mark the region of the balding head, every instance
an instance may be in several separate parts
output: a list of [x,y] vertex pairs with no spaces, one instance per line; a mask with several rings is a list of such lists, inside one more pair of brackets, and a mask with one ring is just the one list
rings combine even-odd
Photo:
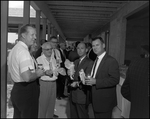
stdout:
[[50,57],[52,53],[52,48],[53,50],[51,42],[45,42],[42,46],[42,50],[44,54],[46,57]]
[[48,47],[52,47],[52,46],[51,42],[47,42],[43,43],[41,47],[43,48],[41,49],[44,49]]

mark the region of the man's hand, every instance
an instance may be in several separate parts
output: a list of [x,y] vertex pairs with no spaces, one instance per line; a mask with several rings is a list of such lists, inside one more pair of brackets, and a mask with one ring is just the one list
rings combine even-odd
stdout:
[[66,72],[64,68],[59,68],[58,71],[61,75],[65,76],[66,74]]
[[70,86],[75,88],[76,87],[78,86],[78,82],[73,82],[73,84],[72,82]]
[[45,74],[51,77],[53,76],[53,72],[50,68],[49,70],[47,70],[46,69]]
[[45,76],[45,71],[42,69],[39,68],[35,70],[36,75],[39,77],[43,76],[44,74]]
[[85,77],[85,85],[91,85],[91,86],[96,84],[96,79],[91,77]]

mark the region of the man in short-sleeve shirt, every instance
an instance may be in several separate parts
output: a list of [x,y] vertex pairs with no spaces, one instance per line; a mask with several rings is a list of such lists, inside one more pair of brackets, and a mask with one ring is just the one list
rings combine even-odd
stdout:
[[14,108],[14,118],[37,118],[38,116],[38,109],[39,91],[39,87],[36,80],[43,75],[44,75],[44,71],[41,69],[36,69],[34,65],[34,62],[29,52],[28,48],[30,48],[33,44],[36,38],[36,29],[31,25],[28,24],[21,27],[19,35],[19,41],[13,48],[9,54],[8,59],[8,66],[9,72],[13,81],[14,81],[14,85],[12,90],[11,92],[11,96],[12,104]]

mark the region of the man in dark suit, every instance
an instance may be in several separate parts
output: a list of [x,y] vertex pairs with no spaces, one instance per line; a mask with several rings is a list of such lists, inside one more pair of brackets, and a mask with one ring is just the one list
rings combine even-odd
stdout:
[[77,52],[77,48],[76,50],[78,44],[81,42],[77,41],[75,44],[74,49],[73,50],[69,52],[68,57],[68,59],[72,62],[74,62],[77,58],[78,60],[79,56]]
[[117,105],[116,86],[119,82],[120,76],[119,71],[119,67],[118,62],[114,58],[107,54],[105,50],[104,51],[105,45],[105,44],[102,38],[101,37],[97,37],[93,39],[92,44],[93,50],[96,55],[97,53],[97,56],[96,61],[95,61],[91,72],[91,76],[86,78],[86,85],[91,85],[92,87],[92,102],[94,114],[95,118],[111,118],[113,108]]
[[125,98],[131,102],[130,117],[131,118],[149,118],[149,58],[138,58],[131,61],[131,62],[128,69],[126,78],[121,88],[121,93],[123,96]]
[[83,69],[85,73],[85,74],[89,74],[91,71],[91,69],[93,65],[93,61],[89,59],[86,55],[87,49],[85,43],[82,42],[77,45],[77,52],[80,57],[79,59],[75,60],[74,65],[75,63],[75,71],[73,83],[71,83],[72,91],[71,89],[70,98],[70,114],[71,118],[89,118],[88,113],[88,103],[89,103],[87,99],[87,94],[89,90],[89,86],[83,85],[80,78],[79,73],[81,69]]
[[[68,96],[64,95],[65,84],[67,76],[64,76],[60,74],[58,76],[58,80],[56,80],[57,84],[57,99],[65,98]],[[66,44],[62,43],[61,42],[60,47],[58,50],[59,50],[62,62],[61,61],[60,66],[66,70],[67,70],[64,64],[64,63],[66,59],[66,55],[64,51],[65,50],[65,46],[64,45]]]

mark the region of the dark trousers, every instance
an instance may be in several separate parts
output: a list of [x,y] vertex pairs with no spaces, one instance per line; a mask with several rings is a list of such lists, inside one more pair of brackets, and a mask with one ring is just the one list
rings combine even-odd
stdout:
[[111,118],[112,116],[112,109],[111,111],[105,112],[94,112],[95,119],[96,118]]
[[65,87],[66,76],[60,75],[59,73],[58,78],[56,81],[57,87],[57,97],[62,97],[64,95],[64,91]]
[[38,118],[38,111],[39,97],[39,93],[40,89],[38,83],[37,85],[37,81],[32,81],[34,82],[25,82],[15,83],[11,92],[11,96],[12,104],[14,108],[14,114],[13,118]]
[[88,106],[84,104],[80,104],[74,103],[71,99],[71,95],[69,99],[70,101],[69,100],[70,104],[70,118],[89,118],[88,111]]
[[71,89],[72,89],[70,85],[73,81],[71,80],[70,76],[66,76],[66,80],[67,84],[66,82],[67,89],[67,93],[70,93]]

